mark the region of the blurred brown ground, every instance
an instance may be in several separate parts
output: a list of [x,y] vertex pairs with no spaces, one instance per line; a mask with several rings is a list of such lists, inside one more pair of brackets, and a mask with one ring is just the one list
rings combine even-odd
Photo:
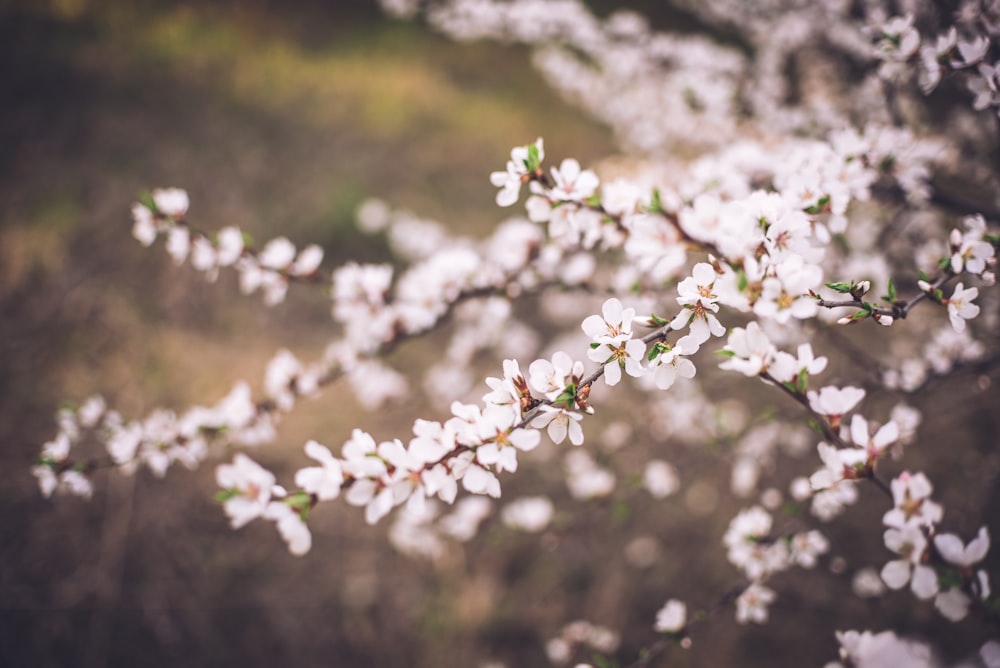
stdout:
[[[332,333],[327,306],[318,291],[294,290],[288,303],[269,311],[238,293],[232,275],[209,287],[190,267],[173,268],[160,247],[145,251],[130,236],[129,206],[141,190],[157,186],[185,187],[192,197],[191,219],[208,230],[235,223],[262,239],[285,234],[298,244],[316,241],[327,249],[326,268],[348,259],[381,259],[385,248],[351,230],[353,210],[372,194],[473,235],[483,235],[500,219],[486,175],[503,164],[510,147],[543,136],[552,157],[571,155],[586,163],[613,152],[608,133],[559,101],[534,74],[524,50],[491,44],[455,45],[417,26],[386,21],[368,3],[188,2],[0,1],[0,459],[0,666],[474,666],[493,658],[512,666],[547,666],[542,644],[565,623],[581,617],[623,631],[625,659],[654,639],[649,629],[656,609],[671,595],[704,605],[738,581],[717,547],[734,505],[693,521],[679,503],[657,503],[626,485],[611,504],[567,504],[575,516],[544,538],[514,535],[491,523],[477,540],[436,566],[396,554],[385,539],[385,527],[367,528],[356,510],[333,504],[314,515],[314,550],[302,560],[290,557],[270,525],[232,531],[214,501],[213,461],[196,472],[174,469],[165,478],[98,476],[94,500],[41,499],[29,469],[41,443],[53,436],[58,405],[100,392],[128,417],[218,400],[238,378],[257,383],[272,352],[286,346],[305,360],[319,354]],[[671,651],[658,665],[815,665],[834,656],[833,628],[889,626],[933,636],[953,653],[969,647],[982,628],[936,634],[940,617],[901,594],[868,604],[851,596],[845,577],[789,575],[775,579],[781,597],[766,628],[739,628],[726,613],[705,628],[691,652]],[[978,404],[952,401],[924,431],[921,443],[942,444],[913,461],[934,461],[949,516],[968,537],[986,519],[1000,537],[991,509],[996,507],[996,391],[989,390]],[[276,443],[252,454],[286,479],[302,463],[301,444],[311,436],[337,447],[357,425],[383,437],[405,434],[413,417],[429,411],[419,397],[359,425],[353,400],[335,388],[297,411],[283,426]],[[882,513],[877,500],[831,528],[852,563],[885,563],[886,551],[850,541]],[[657,537],[663,555],[653,568],[639,572],[624,563],[621,546],[643,533]],[[696,455],[690,468],[702,483],[724,486],[728,475],[712,456]],[[558,477],[528,470],[504,489],[534,494],[558,484]],[[943,406],[953,395],[946,383],[920,399],[921,407]],[[645,443],[632,456],[653,452],[671,458],[663,444]],[[414,342],[410,351],[433,351],[433,344]]]

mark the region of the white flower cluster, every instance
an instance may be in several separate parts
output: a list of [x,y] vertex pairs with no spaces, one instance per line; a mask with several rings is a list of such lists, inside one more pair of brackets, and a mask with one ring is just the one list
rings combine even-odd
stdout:
[[944,514],[941,506],[930,500],[932,485],[924,474],[904,472],[892,481],[891,485],[894,507],[882,517],[886,528],[884,539],[886,547],[900,557],[885,564],[881,572],[882,578],[891,589],[901,589],[908,584],[915,595],[922,599],[934,599],[935,607],[950,621],[959,621],[966,616],[973,602],[987,599],[991,595],[988,574],[983,570],[975,570],[975,565],[984,559],[990,544],[987,528],[981,527],[975,539],[966,545],[957,535],[937,532],[937,526]]
[[814,530],[798,532],[780,536],[773,536],[773,516],[760,506],[754,506],[741,512],[731,521],[723,540],[729,561],[743,572],[750,582],[737,599],[737,621],[741,623],[753,622],[764,623],[768,618],[768,606],[777,595],[763,584],[772,574],[797,566],[809,569],[815,566],[819,555],[826,553],[829,549],[829,543],[821,533]]
[[[304,450],[313,463],[295,472],[293,489],[241,452],[216,469],[220,502],[235,529],[257,519],[272,521],[294,555],[311,550],[310,513],[318,504],[342,498],[375,524],[398,508],[388,536],[398,550],[436,560],[448,554],[445,540],[470,541],[501,495],[501,474],[516,472],[543,437],[561,445],[569,496],[584,501],[616,494],[617,473],[582,447],[592,398],[632,377],[649,395],[640,429],[665,442],[731,444],[731,490],[743,498],[755,493],[775,468],[777,448],[800,453],[814,443],[780,422],[753,423],[749,407],[711,400],[692,382],[712,340],[725,338],[720,369],[760,381],[804,408],[823,439],[817,446],[822,468],[791,483],[791,496],[824,522],[858,499],[857,484],[868,481],[893,499],[883,519],[885,544],[896,556],[879,573],[889,588],[908,588],[953,621],[995,604],[982,563],[990,543],[985,526],[970,543],[938,529],[943,513],[924,474],[903,473],[887,485],[878,477],[877,464],[914,439],[920,413],[898,406],[883,425],[854,411],[874,386],[809,384],[828,368],[847,373],[829,353],[837,348],[832,323],[895,325],[922,302],[937,305],[952,327],[928,336],[921,327],[898,348],[873,342],[861,355],[844,343],[845,356],[867,365],[882,385],[915,391],[932,370],[940,375],[991,350],[973,336],[997,327],[996,305],[979,288],[994,284],[998,236],[974,206],[957,206],[932,187],[938,170],[980,135],[956,122],[956,138],[906,126],[910,104],[895,104],[913,67],[926,94],[947,74],[961,75],[973,97],[971,107],[1000,109],[1000,63],[989,65],[999,26],[980,2],[963,2],[957,23],[929,42],[914,27],[929,25],[926,15],[891,17],[865,3],[688,1],[693,15],[745,37],[741,53],[705,38],[657,33],[639,15],[621,10],[599,20],[577,0],[382,0],[388,12],[406,18],[424,9],[430,25],[460,39],[491,38],[540,46],[535,62],[562,92],[614,128],[624,146],[646,154],[643,165],[587,169],[572,157],[547,170],[543,139],[513,148],[504,169],[490,174],[499,207],[514,206],[526,186],[525,217],[508,219],[484,240],[452,238],[442,226],[370,199],[358,213],[363,230],[384,235],[398,263],[346,263],[332,272],[330,311],[340,333],[320,360],[307,365],[283,349],[268,364],[259,401],[243,382],[215,406],[153,413],[128,422],[97,397],[59,415],[58,436],[44,445],[34,472],[43,493],[92,494],[90,472],[107,463],[128,472],[144,465],[160,476],[176,461],[194,468],[216,443],[252,445],[274,439],[277,418],[343,375],[364,406],[373,409],[410,391],[406,379],[378,357],[452,316],[452,336],[423,382],[430,398],[450,411],[444,420],[414,420],[411,437],[381,440],[357,427],[337,450],[310,439]],[[235,225],[208,236],[189,226],[187,193],[175,188],[154,191],[133,209],[133,235],[146,247],[165,236],[167,253],[215,279],[222,267],[234,267],[244,293],[261,290],[268,305],[282,301],[292,281],[318,280],[323,250],[277,237],[256,251]],[[764,623],[777,593],[768,586],[772,575],[796,566],[812,568],[831,547],[818,530],[774,528],[784,494],[772,486],[731,521],[721,543],[748,583],[735,598],[737,621]],[[929,650],[892,634],[838,633],[844,661],[856,666],[929,664]],[[574,333],[541,353],[537,331],[516,320],[513,299],[560,290],[547,304],[570,304]],[[574,621],[546,646],[551,661],[565,664],[582,643],[609,654],[620,645],[615,631]],[[506,503],[496,515],[508,529],[544,533],[557,516],[551,499],[534,495]],[[641,484],[656,499],[666,499],[681,486],[676,469],[660,459],[642,462]],[[671,598],[657,614],[653,629],[683,644],[690,625],[686,603]],[[503,360],[503,375],[485,379],[489,391],[476,401],[475,363],[484,350]],[[839,88],[830,76],[846,53],[862,72]],[[666,147],[713,151],[685,165],[659,157]],[[901,298],[889,276],[915,257],[920,271],[901,272],[914,297]],[[710,512],[716,503],[690,489],[687,505]],[[870,573],[855,580],[858,591],[878,592]],[[897,239],[919,247],[899,263]],[[956,210],[966,220],[940,244]],[[866,300],[875,285],[888,290],[880,305]],[[104,461],[79,455],[88,444],[97,446]],[[885,78],[887,99],[871,85]]]
[[185,219],[189,204],[187,192],[176,188],[154,190],[147,202],[133,204],[133,236],[145,246],[151,246],[161,234],[166,237],[166,250],[178,266],[189,259],[195,269],[205,272],[209,281],[216,281],[221,267],[233,267],[239,272],[241,292],[251,294],[259,289],[263,292],[265,303],[272,306],[284,301],[290,280],[307,279],[316,275],[323,258],[323,251],[318,245],[312,244],[298,252],[293,243],[284,237],[273,238],[258,253],[248,246],[245,234],[237,226],[229,226],[220,230],[214,239],[189,227]]

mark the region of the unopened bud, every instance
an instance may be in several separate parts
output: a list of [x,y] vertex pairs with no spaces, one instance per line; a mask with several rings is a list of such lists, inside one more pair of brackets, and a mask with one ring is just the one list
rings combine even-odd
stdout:
[[950,243],[952,251],[954,251],[960,248],[962,243],[962,235],[960,231],[956,228],[951,231],[950,238]]
[[924,292],[931,292],[932,290],[930,284],[926,281],[922,280],[918,280],[917,284],[919,289]]
[[886,326],[891,326],[894,320],[892,316],[881,314],[875,314],[874,317],[877,322],[881,325]]
[[845,316],[837,320],[837,324],[840,325],[848,325],[852,323],[854,319],[850,316]]

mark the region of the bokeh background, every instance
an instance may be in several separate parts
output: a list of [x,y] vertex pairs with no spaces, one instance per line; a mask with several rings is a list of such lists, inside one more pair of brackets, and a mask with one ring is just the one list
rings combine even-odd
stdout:
[[[581,504],[554,490],[562,515],[556,528],[539,537],[514,534],[490,519],[479,538],[435,564],[400,555],[389,546],[384,527],[368,528],[357,511],[334,503],[313,515],[314,549],[305,559],[291,557],[269,524],[232,531],[213,497],[213,467],[171,470],[166,477],[99,475],[94,500],[42,499],[29,469],[41,443],[53,437],[58,406],[99,392],[127,416],[217,401],[241,377],[258,384],[270,355],[286,346],[303,359],[318,357],[333,333],[327,303],[319,290],[292,290],[289,302],[270,310],[239,294],[232,274],[209,286],[189,267],[175,268],[160,249],[143,250],[130,236],[129,206],[142,190],[158,186],[183,186],[192,196],[191,219],[206,230],[236,223],[261,240],[284,234],[298,245],[319,242],[328,253],[324,265],[386,258],[384,243],[353,228],[355,207],[371,195],[444,223],[456,233],[482,237],[501,219],[486,175],[503,164],[510,148],[544,135],[548,154],[589,163],[615,153],[609,132],[560,100],[533,71],[525,49],[495,44],[454,44],[418,25],[387,20],[370,2],[0,0],[0,541],[0,666],[480,666],[496,660],[508,666],[547,666],[543,644],[572,619],[584,618],[623,632],[622,665],[655,640],[650,628],[657,609],[672,595],[705,605],[739,582],[718,545],[735,505],[724,506],[711,492],[729,484],[718,450],[683,453],[690,493],[674,502],[657,502],[628,484],[605,502]],[[689,652],[674,648],[653,665],[816,665],[835,656],[834,628],[895,628],[934,639],[950,659],[960,656],[988,633],[974,622],[954,631],[906,594],[867,602],[850,595],[850,572],[832,573],[825,562],[818,577],[779,575],[771,626],[739,627],[727,612],[705,627]],[[935,416],[922,431],[923,449],[907,462],[933,470],[953,527],[969,537],[986,520],[1000,537],[991,509],[997,507],[997,371],[983,369],[983,390],[967,401],[968,376],[933,385],[915,403]],[[253,454],[286,478],[304,462],[300,444],[312,436],[335,447],[358,425],[383,438],[405,434],[414,416],[434,414],[418,393],[390,410],[362,417],[350,393],[333,387],[283,422],[277,442]],[[829,530],[847,564],[880,566],[889,555],[871,542],[882,506],[866,489],[860,509]],[[510,480],[505,491],[539,494],[559,485],[543,466]],[[409,343],[392,361],[411,371],[438,345],[434,339]],[[622,555],[636,536],[654,540],[654,560],[642,568]],[[622,457],[637,471],[649,451],[671,459],[671,444],[640,443]],[[661,23],[678,17],[649,2]]]

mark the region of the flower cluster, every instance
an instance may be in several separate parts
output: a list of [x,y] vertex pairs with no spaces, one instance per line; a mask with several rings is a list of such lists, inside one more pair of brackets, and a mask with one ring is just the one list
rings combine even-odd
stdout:
[[[739,623],[767,621],[777,594],[772,576],[798,565],[809,570],[832,548],[803,512],[783,528],[777,514],[786,504],[777,453],[818,452],[821,468],[795,472],[787,505],[828,522],[859,498],[858,485],[871,484],[891,499],[882,542],[895,555],[876,575],[855,578],[857,592],[908,588],[954,622],[973,612],[995,616],[996,604],[983,566],[991,542],[985,525],[970,542],[940,529],[944,514],[925,474],[904,472],[885,484],[878,466],[915,439],[921,413],[899,405],[882,424],[857,411],[867,397],[877,409],[883,387],[917,392],[932,372],[943,375],[996,351],[984,333],[996,330],[995,264],[999,237],[989,201],[969,205],[940,186],[956,151],[976,143],[976,123],[957,123],[955,139],[911,121],[910,104],[898,104],[913,69],[925,94],[951,74],[966,82],[973,109],[1000,108],[995,23],[978,3],[965,3],[955,23],[930,40],[921,34],[927,16],[892,17],[865,3],[692,3],[691,12],[707,24],[741,28],[747,48],[739,52],[708,39],[659,33],[630,11],[598,19],[575,0],[383,0],[393,15],[408,17],[422,9],[432,27],[461,39],[489,37],[538,46],[536,64],[567,96],[613,127],[624,146],[645,156],[627,168],[587,167],[570,157],[547,169],[543,139],[512,149],[504,169],[490,174],[499,207],[513,207],[527,189],[523,216],[510,217],[483,240],[453,238],[442,226],[370,199],[358,213],[366,233],[384,235],[394,261],[343,264],[330,274],[329,307],[337,332],[321,359],[306,363],[282,349],[267,366],[258,400],[243,381],[215,405],[181,412],[156,409],[143,419],[127,420],[98,397],[59,413],[57,437],[44,444],[33,472],[45,497],[61,492],[90,497],[93,471],[108,465],[130,474],[143,465],[161,477],[176,461],[193,468],[210,456],[214,445],[247,446],[275,440],[278,418],[343,376],[364,407],[374,410],[410,392],[409,380],[382,359],[389,350],[448,321],[450,338],[426,372],[422,388],[445,417],[414,420],[406,438],[379,438],[358,426],[336,449],[310,439],[303,448],[309,460],[287,485],[241,451],[216,468],[219,500],[234,529],[257,519],[272,521],[293,555],[312,550],[311,513],[320,504],[342,499],[374,524],[394,514],[388,537],[400,551],[440,561],[448,541],[468,542],[499,504],[502,478],[544,458],[547,474],[562,468],[571,500],[598,505],[640,486],[664,504],[681,486],[678,470],[656,455],[634,465],[631,479],[590,449],[596,409],[622,412],[619,447],[634,434],[687,445],[709,443],[731,463],[731,492],[760,501],[735,515],[721,539],[728,560],[746,580],[729,598]],[[175,188],[154,191],[133,206],[133,234],[145,247],[164,237],[167,254],[215,279],[222,268],[233,267],[245,294],[261,290],[268,305],[279,303],[293,282],[321,283],[322,249],[276,238],[259,248],[235,225],[208,236],[190,225],[188,194]],[[763,412],[755,395],[733,407],[695,384],[720,373],[703,362],[713,346],[731,383],[755,382],[795,404],[817,436]],[[890,633],[839,632],[843,660],[855,666],[928,662],[928,649]],[[504,503],[496,515],[507,528],[551,536],[564,524],[551,498],[537,494]],[[567,663],[581,644],[611,654],[621,642],[617,633],[582,621],[567,625],[546,647],[551,662]],[[657,613],[652,629],[685,646],[693,622],[707,618],[672,598]],[[821,73],[845,68],[805,66],[831,56],[849,57],[858,73],[845,92]],[[683,496],[688,507],[714,509],[716,493],[692,489]],[[541,300],[537,323],[526,324],[516,300],[531,294]],[[919,307],[948,328],[900,327]],[[502,373],[477,382],[483,352],[502,362]],[[688,164],[662,157],[668,147],[704,151]],[[645,399],[617,403],[603,393],[634,391]],[[545,459],[543,431],[560,456]],[[821,372],[835,377],[831,384],[815,384]]]

